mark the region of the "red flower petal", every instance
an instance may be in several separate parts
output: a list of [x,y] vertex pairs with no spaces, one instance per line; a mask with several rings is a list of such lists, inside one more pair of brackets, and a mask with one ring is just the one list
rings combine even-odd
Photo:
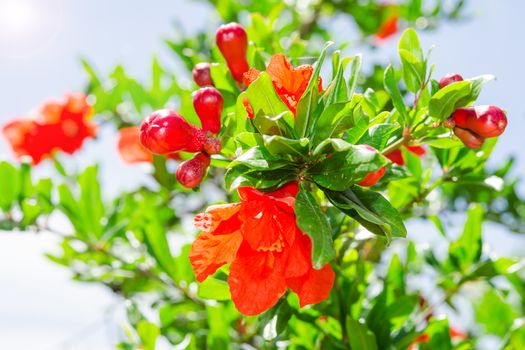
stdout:
[[230,267],[230,273],[228,281],[230,288],[232,299],[238,311],[246,315],[257,315],[274,306],[286,290],[286,285],[283,272],[282,254],[270,252],[257,252],[251,249],[247,244],[243,244],[240,249],[237,257]]
[[119,153],[123,160],[128,163],[151,162],[153,159],[153,155],[141,144],[139,135],[140,131],[139,127],[135,126],[124,128],[119,130],[118,138],[118,147]]
[[225,264],[231,263],[234,260],[242,240],[242,236],[239,231],[232,232],[234,233],[219,235],[215,235],[208,233],[201,233],[193,243],[189,254],[189,258],[191,263],[197,280],[200,282],[204,281],[209,275],[214,273],[218,268]]
[[[207,233],[219,234],[230,233],[239,229],[240,227],[240,222],[236,215],[240,209],[240,203],[235,203],[231,204],[214,205],[207,208],[206,213],[198,214],[194,219],[194,226]],[[227,227],[220,227],[220,232],[216,232],[222,224]]]
[[254,118],[254,112],[253,108],[250,103],[247,97],[243,97],[242,102],[248,115],[249,120]]
[[329,295],[334,281],[335,275],[330,265],[326,264],[322,269],[318,270],[311,268],[304,276],[287,279],[287,285],[298,295],[300,302],[300,306],[302,307],[306,305],[318,303],[326,299]]
[[246,86],[248,86],[256,80],[259,76],[261,72],[258,70],[254,68],[250,68],[248,71],[243,74],[243,81]]
[[288,259],[286,263],[285,274],[285,278],[301,277],[308,273],[312,267],[311,258],[311,241],[306,237],[302,237],[304,234],[295,226],[296,235],[293,243],[288,251]]

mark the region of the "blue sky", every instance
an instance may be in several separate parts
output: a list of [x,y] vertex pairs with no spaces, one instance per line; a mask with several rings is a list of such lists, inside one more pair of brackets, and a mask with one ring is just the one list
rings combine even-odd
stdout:
[[[133,75],[147,79],[152,54],[159,54],[162,61],[175,69],[174,63],[161,40],[173,34],[172,23],[178,20],[189,31],[204,27],[212,30],[219,20],[210,16],[204,4],[179,0],[130,1],[126,0],[0,0],[0,123],[27,112],[49,97],[58,97],[68,91],[82,89],[85,78],[77,59],[81,56],[88,58],[103,73],[118,63],[124,63]],[[1,234],[0,239],[0,342],[1,348],[32,349],[113,349],[109,344],[116,339],[117,329],[110,326],[120,313],[103,311],[122,303],[101,287],[83,285],[69,281],[69,272],[48,262],[42,255],[44,251],[52,251],[56,243],[53,238],[46,235]],[[474,16],[471,20],[457,24],[445,24],[438,31],[421,35],[423,46],[436,45],[431,60],[437,64],[436,77],[451,72],[459,72],[466,77],[487,73],[495,74],[498,80],[488,85],[480,97],[480,103],[500,105],[508,111],[509,127],[497,146],[495,164],[511,153],[518,156],[517,174],[525,174],[525,144],[522,134],[525,130],[525,107],[523,58],[525,54],[525,21],[521,18],[525,12],[525,2],[508,0],[470,0],[469,12]],[[142,179],[139,169],[127,167],[118,159],[111,130],[103,130],[103,141],[90,143],[74,161],[79,166],[91,163],[104,154],[102,171],[108,193],[115,193],[124,188],[131,188]],[[371,57],[386,57],[397,63],[395,38],[376,53],[365,52],[364,61]],[[516,238],[501,232],[507,238],[502,249],[520,246]],[[0,139],[0,158],[13,159],[4,141]],[[352,26],[344,25],[338,33],[345,33]],[[69,341],[78,334],[82,342]],[[495,237],[486,237],[489,242],[497,243]],[[40,171],[45,174],[49,169],[44,165]]]

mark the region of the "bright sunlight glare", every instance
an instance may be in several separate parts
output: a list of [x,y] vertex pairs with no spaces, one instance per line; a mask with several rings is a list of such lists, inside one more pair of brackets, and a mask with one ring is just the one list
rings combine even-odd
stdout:
[[37,18],[37,12],[34,6],[30,1],[24,0],[0,0],[0,36],[10,37],[13,36],[18,36],[26,34],[31,31]]

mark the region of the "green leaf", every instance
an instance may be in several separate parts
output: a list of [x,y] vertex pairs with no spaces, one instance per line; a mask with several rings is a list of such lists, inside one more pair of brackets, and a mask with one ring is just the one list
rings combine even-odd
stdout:
[[355,56],[354,55],[350,69],[350,74],[348,82],[348,98],[352,98],[356,88],[361,68],[362,62],[362,56],[363,55],[359,54]]
[[409,52],[419,60],[424,60],[422,48],[421,50],[419,39],[416,31],[411,28],[407,28],[403,33],[399,40],[398,49],[404,50]]
[[469,95],[465,97],[458,101],[456,105],[459,107],[467,106],[476,101],[480,93],[482,88],[486,83],[491,81],[495,79],[495,76],[486,74],[488,75],[483,75],[465,80],[471,82],[471,89]]
[[254,116],[262,115],[267,116],[276,116],[284,112],[289,111],[287,107],[277,94],[270,76],[266,72],[262,72],[256,80],[252,82],[245,92],[245,95],[253,109],[254,113]]
[[417,58],[411,53],[403,49],[399,49],[399,52],[403,68],[403,77],[408,90],[415,93],[421,89],[425,81],[426,69],[426,65],[424,61]]
[[483,207],[479,204],[474,204],[467,210],[467,219],[462,234],[457,241],[452,243],[449,248],[449,255],[452,262],[464,271],[465,271],[473,264],[480,260],[482,248],[482,227],[484,216],[484,212]]
[[297,172],[295,168],[288,167],[272,170],[261,170],[253,169],[243,165],[237,165],[228,169],[225,176],[225,180],[226,188],[231,191],[240,186],[250,186],[255,187],[258,189],[267,191],[274,190],[289,182],[297,179]]
[[381,123],[371,126],[368,130],[368,132],[364,134],[358,142],[358,144],[364,144],[369,145],[373,147],[378,150],[382,150],[386,146],[386,142],[388,141],[395,131],[396,131],[401,127],[397,124],[385,123]]
[[426,64],[417,34],[415,30],[410,28],[405,30],[399,41],[398,48],[399,53],[402,63],[404,80],[408,90],[415,93],[421,89],[426,77]]
[[295,130],[298,136],[302,138],[306,136],[310,126],[314,124],[313,115],[317,108],[319,103],[318,98],[319,98],[318,87],[318,80],[321,68],[326,55],[326,50],[334,43],[328,42],[323,49],[318,59],[314,65],[314,72],[306,89],[298,103],[295,124]]
[[58,185],[58,189],[59,200],[58,207],[69,220],[73,226],[77,234],[82,238],[87,240],[91,239],[85,228],[85,225],[82,214],[78,205],[69,187],[65,184]]
[[351,148],[355,147],[355,146],[341,139],[334,138],[334,139],[330,138],[326,139],[317,146],[312,153],[312,156],[316,157],[322,154],[328,154],[336,152],[342,152],[346,151]]
[[[141,208],[145,214],[143,218],[144,221],[141,227],[148,250],[161,268],[172,278],[176,278],[177,276],[176,268],[173,257],[170,250],[169,244],[167,239],[166,230],[162,225],[157,213],[154,208]],[[148,205],[150,203],[144,203],[144,206]]]
[[439,120],[443,120],[449,117],[459,105],[458,102],[459,102],[470,94],[472,83],[468,81],[459,81],[451,84],[441,89],[432,96],[429,102],[429,113],[431,117]]
[[214,63],[210,65],[210,74],[215,88],[222,92],[227,91],[236,95],[238,94],[238,89],[230,73],[228,67],[224,64]]
[[487,289],[482,298],[475,303],[475,315],[476,321],[482,325],[486,332],[502,337],[506,335],[511,327],[517,315],[517,313],[513,307],[506,302],[500,293],[492,289]]
[[143,320],[138,323],[137,329],[137,333],[141,341],[142,345],[141,349],[146,350],[155,350],[155,347],[157,339],[160,334],[159,328],[153,323]]
[[320,269],[326,264],[335,258],[335,252],[332,239],[332,231],[328,220],[326,216],[321,210],[313,195],[301,183],[300,189],[295,202],[296,221],[299,228],[311,238],[312,242],[312,262],[315,269]]
[[366,325],[347,316],[346,323],[347,333],[349,342],[352,349],[367,350],[378,350],[376,339],[374,333],[370,331]]
[[233,161],[231,162],[229,167],[231,168],[238,165],[243,165],[251,169],[258,170],[273,170],[282,168],[288,165],[290,163],[279,159],[270,157],[269,155],[265,154],[263,149],[259,145],[251,148]]
[[349,102],[332,104],[325,108],[317,120],[315,126],[312,136],[313,140],[311,144],[315,145],[324,140],[331,137],[337,137],[345,131],[355,126],[355,120],[360,114],[361,110],[358,104],[359,99],[354,99]]
[[453,349],[451,341],[449,324],[447,320],[435,320],[434,318],[424,332],[429,336],[429,341],[428,343],[429,349],[436,350],[451,350]]
[[403,99],[403,97],[399,89],[395,75],[394,69],[391,64],[385,69],[384,80],[384,85],[385,89],[389,94],[392,100],[392,102],[395,108],[406,121],[409,117]]
[[325,159],[309,170],[308,174],[310,174],[315,182],[322,186],[333,190],[340,191],[347,189],[353,184],[358,182],[364,178],[367,174],[378,170],[383,166],[387,164],[387,160],[379,152],[372,151],[362,146],[351,145],[343,151],[333,153],[331,157]]
[[275,156],[287,156],[303,158],[308,155],[308,151],[309,139],[303,138],[299,140],[291,139],[280,136],[273,136],[263,135],[264,144],[269,153]]
[[103,200],[101,194],[100,186],[98,178],[98,166],[90,166],[84,170],[84,172],[78,177],[78,181],[80,192],[78,203],[79,210],[81,210],[81,214],[83,217],[83,221],[89,233],[98,238],[102,236],[104,229],[102,222],[105,213]]
[[220,300],[231,300],[231,297],[228,284],[227,282],[212,277],[208,277],[205,281],[199,284],[198,296],[203,299]]
[[329,200],[344,213],[353,218],[371,232],[380,235],[384,235],[389,240],[393,237],[405,237],[407,232],[403,222],[399,213],[380,193],[370,190],[364,189],[358,186],[354,186],[346,191],[335,191],[325,188],[323,190]]
[[349,58],[344,58],[339,64],[339,66],[335,76],[331,83],[326,89],[322,97],[326,100],[326,105],[330,105],[336,103],[344,102],[348,101],[348,95],[346,83],[344,79],[344,73],[351,59]]
[[17,170],[14,166],[7,162],[3,161],[4,162],[0,162],[0,208],[5,212],[9,211],[14,204],[18,197],[20,189],[20,178]]

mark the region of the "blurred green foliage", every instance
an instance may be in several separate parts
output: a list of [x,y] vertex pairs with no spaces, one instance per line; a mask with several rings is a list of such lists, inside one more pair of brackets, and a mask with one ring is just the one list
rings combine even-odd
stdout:
[[[328,301],[300,310],[297,296],[291,293],[260,317],[245,317],[239,314],[230,300],[225,266],[205,282],[197,285],[188,257],[190,235],[183,219],[209,205],[205,196],[182,189],[168,169],[173,160],[156,157],[150,173],[156,183],[106,199],[96,164],[77,174],[68,174],[57,159],[55,163],[59,179],[33,179],[30,165],[0,162],[0,227],[4,230],[45,230],[63,236],[59,253],[47,257],[70,269],[75,280],[103,284],[126,299],[128,324],[118,348],[154,350],[159,336],[184,349],[404,349],[424,334],[429,342],[419,344],[421,349],[477,349],[479,338],[488,334],[499,337],[503,349],[522,349],[525,345],[525,279],[522,259],[495,256],[483,246],[484,221],[493,221],[515,232],[525,233],[525,204],[518,191],[519,180],[511,178],[512,159],[495,171],[485,167],[496,141],[490,139],[479,152],[468,149],[450,138],[442,139],[443,128],[433,128],[434,121],[443,118],[452,109],[476,99],[475,78],[439,94],[432,90],[432,66],[420,46],[415,32],[409,31],[401,38],[399,65],[376,64],[367,76],[360,72],[361,57],[356,55],[344,62],[339,51],[330,50],[333,90],[321,103],[331,105],[312,127],[310,113],[298,117],[302,126],[290,132],[286,112],[270,126],[283,132],[279,137],[259,139],[246,122],[244,109],[238,105],[239,88],[232,81],[209,31],[188,36],[180,32],[176,38],[165,40],[177,60],[190,72],[196,62],[207,61],[219,63],[212,68],[213,81],[225,98],[225,126],[221,134],[226,159],[215,158],[207,182],[220,191],[225,168],[238,148],[252,151],[230,164],[226,177],[226,184],[237,181],[270,189],[290,180],[285,176],[298,170],[293,165],[320,154],[335,153],[318,171],[307,174],[319,189],[311,193],[303,188],[297,201],[303,205],[304,231],[321,246],[325,240],[333,241],[333,249],[314,251],[314,257],[323,262],[332,260],[338,278]],[[355,23],[365,44],[375,45],[374,36],[391,14],[399,17],[400,25],[434,28],[442,19],[461,19],[463,1],[452,1],[449,7],[438,1],[408,0],[396,5],[375,1],[209,1],[223,22],[238,21],[245,24],[250,39],[249,64],[262,70],[271,53],[284,52],[295,63],[312,63],[334,33],[328,22],[337,15]],[[150,82],[139,82],[118,65],[107,75],[97,72],[87,60],[82,61],[88,77],[86,91],[94,97],[98,121],[121,127],[138,124],[150,111],[172,105],[192,123],[200,124],[192,106],[191,93],[196,88],[187,75],[177,77],[153,57]],[[389,202],[378,192],[359,189],[349,175],[343,190],[331,177],[340,163],[330,159],[355,159],[355,144],[368,143],[383,152],[403,137],[403,127],[413,128],[413,144],[429,143],[429,152],[423,159],[403,150],[407,166],[389,165],[387,175],[377,188],[387,195]],[[415,218],[434,224],[446,251],[404,240],[396,240],[392,249],[388,247],[386,238],[407,235],[403,222]],[[459,297],[472,301],[476,325],[454,324],[469,335],[467,339],[450,337],[449,322],[441,317],[442,309],[453,310]],[[276,163],[263,170],[252,167],[259,145],[277,158],[294,150],[285,168]],[[263,77],[258,87],[244,91],[254,108],[262,108],[271,94],[258,95],[265,89]],[[460,225],[449,225],[442,219],[467,212],[462,234],[454,235]],[[72,227],[65,233],[52,226],[54,215],[65,217]],[[383,156],[368,161],[369,170],[384,166]],[[235,194],[224,192],[224,199],[235,200]],[[311,219],[321,211],[325,220]],[[380,235],[368,235],[360,226]],[[331,120],[347,127],[338,129]],[[197,203],[184,208],[180,203]]]

